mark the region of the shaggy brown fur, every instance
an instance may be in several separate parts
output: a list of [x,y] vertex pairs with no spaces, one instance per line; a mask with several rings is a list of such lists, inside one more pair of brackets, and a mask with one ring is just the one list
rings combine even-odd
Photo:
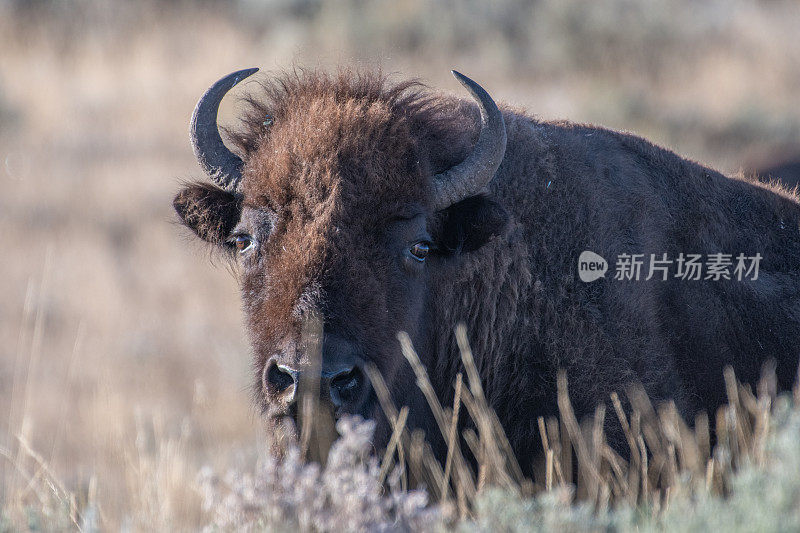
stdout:
[[[220,244],[226,231],[252,234],[258,243],[240,257],[243,301],[255,352],[257,397],[268,417],[283,416],[288,408],[267,381],[265,368],[273,358],[294,366],[308,364],[299,341],[301,316],[313,310],[324,316],[326,337],[345,339],[344,345],[381,370],[397,403],[411,405],[411,425],[425,429],[441,453],[441,442],[394,335],[408,331],[444,404],[452,400],[452,382],[461,365],[452,331],[459,321],[466,324],[489,402],[496,411],[525,470],[529,473],[539,448],[535,420],[556,413],[556,372],[566,369],[576,412],[581,417],[636,380],[656,402],[673,399],[683,415],[713,409],[724,399],[723,366],[731,364],[742,381],[753,382],[767,358],[776,359],[780,385],[791,385],[800,353],[800,203],[784,190],[728,178],[631,135],[585,125],[542,122],[518,110],[504,110],[508,139],[505,159],[487,191],[438,213],[430,209],[431,176],[463,160],[477,137],[478,113],[474,104],[432,92],[415,82],[393,85],[378,73],[288,73],[253,94],[242,130],[233,136],[245,163],[241,196],[192,185],[177,196],[174,205],[185,223],[206,240]],[[763,255],[757,281],[614,281],[613,260],[621,253],[664,254],[674,259],[681,253]],[[589,249],[610,260],[612,272],[594,283],[582,283],[577,276],[578,255]],[[421,240],[430,240],[433,250],[424,264],[409,259],[407,247]],[[347,410],[382,419],[373,396]],[[378,441],[388,436],[384,423]]]

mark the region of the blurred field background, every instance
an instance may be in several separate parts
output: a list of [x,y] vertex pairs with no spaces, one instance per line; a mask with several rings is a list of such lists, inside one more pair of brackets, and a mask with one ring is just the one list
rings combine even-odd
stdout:
[[[249,0],[144,0],[0,0],[0,391],[0,505],[10,523],[35,524],[48,481],[62,484],[48,490],[73,494],[75,508],[96,510],[95,521],[110,528],[163,529],[178,519],[190,530],[206,520],[191,482],[204,464],[218,470],[249,467],[263,452],[259,423],[249,401],[249,354],[241,323],[236,278],[175,224],[170,202],[182,180],[201,178],[188,143],[188,121],[196,99],[213,81],[235,69],[259,65],[264,72],[294,66],[330,68],[340,64],[382,69],[402,77],[418,77],[437,88],[460,91],[448,71],[455,67],[480,82],[496,99],[523,107],[543,118],[590,122],[632,131],[728,173],[736,173],[747,158],[773,146],[797,143],[800,133],[800,2],[788,0],[599,0],[395,1]],[[235,125],[236,98],[224,101],[220,121]]]

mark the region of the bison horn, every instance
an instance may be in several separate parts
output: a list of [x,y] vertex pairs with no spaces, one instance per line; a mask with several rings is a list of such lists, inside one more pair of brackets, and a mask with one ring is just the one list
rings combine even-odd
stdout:
[[478,102],[481,116],[481,130],[473,151],[459,164],[435,176],[433,182],[434,192],[433,203],[435,210],[440,210],[476,194],[492,180],[504,156],[507,138],[503,116],[494,101],[482,87],[469,78],[454,70],[452,73]]
[[201,167],[217,185],[227,190],[235,190],[241,178],[242,160],[228,149],[223,142],[218,129],[217,120],[219,104],[227,92],[242,80],[257,72],[259,68],[251,68],[231,73],[218,81],[208,89],[198,102],[193,112],[191,120],[191,143],[196,157]]

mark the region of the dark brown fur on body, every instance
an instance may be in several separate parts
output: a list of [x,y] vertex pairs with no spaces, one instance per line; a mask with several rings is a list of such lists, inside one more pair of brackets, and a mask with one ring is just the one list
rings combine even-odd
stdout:
[[[268,419],[285,413],[286,406],[264,386],[265,367],[276,354],[293,365],[308,364],[299,340],[302,317],[313,310],[323,316],[326,332],[381,370],[397,404],[411,406],[410,425],[424,428],[441,453],[441,441],[394,335],[408,331],[443,403],[451,401],[454,376],[462,369],[453,332],[457,322],[466,323],[489,403],[496,410],[524,470],[529,473],[539,446],[536,417],[556,414],[556,375],[559,368],[567,370],[571,398],[579,418],[634,381],[641,383],[654,402],[672,399],[689,420],[698,409],[712,410],[724,399],[723,366],[731,364],[742,381],[754,382],[765,360],[775,358],[781,387],[791,385],[800,352],[800,211],[797,198],[782,190],[729,178],[630,135],[584,125],[541,122],[519,111],[504,110],[508,141],[504,162],[484,193],[434,213],[429,202],[431,176],[463,160],[478,134],[478,111],[472,104],[410,83],[393,86],[377,73],[325,75],[300,72],[285,75],[250,95],[251,109],[240,132],[232,135],[245,163],[241,193],[209,192],[209,186],[191,186],[176,196],[175,207],[185,223],[206,240],[221,244],[222,229],[244,228],[259,240],[259,247],[240,258],[244,306],[256,360],[256,394]],[[681,253],[762,254],[758,281],[614,281],[613,261],[621,253],[677,255]],[[585,284],[577,276],[577,259],[582,250],[595,251],[612,264],[605,278]],[[403,246],[429,238],[434,248],[424,265],[408,262]],[[350,410],[383,420],[373,396]],[[383,423],[377,440],[389,437]]]

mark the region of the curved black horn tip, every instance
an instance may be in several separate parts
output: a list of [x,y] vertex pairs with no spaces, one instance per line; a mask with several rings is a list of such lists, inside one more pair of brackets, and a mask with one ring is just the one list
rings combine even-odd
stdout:
[[259,71],[259,67],[254,67],[252,68],[244,69],[236,72],[237,81],[234,83],[237,83]]
[[244,69],[237,71],[226,77],[226,78],[231,79],[231,84],[229,89],[234,87],[240,82],[254,74],[259,71],[260,68],[254,67],[252,68]]
[[469,78],[461,73],[453,69],[452,71],[451,69],[451,73],[464,87],[469,87],[470,82],[473,83],[475,82]]
[[230,90],[242,81],[259,71],[259,68],[253,68],[243,69],[227,75],[219,80],[209,89],[208,93],[212,93],[221,90],[226,92]]
[[491,99],[484,89],[480,85],[470,78],[455,70],[451,70],[451,72],[461,85],[465,87],[469,93],[479,100]]

